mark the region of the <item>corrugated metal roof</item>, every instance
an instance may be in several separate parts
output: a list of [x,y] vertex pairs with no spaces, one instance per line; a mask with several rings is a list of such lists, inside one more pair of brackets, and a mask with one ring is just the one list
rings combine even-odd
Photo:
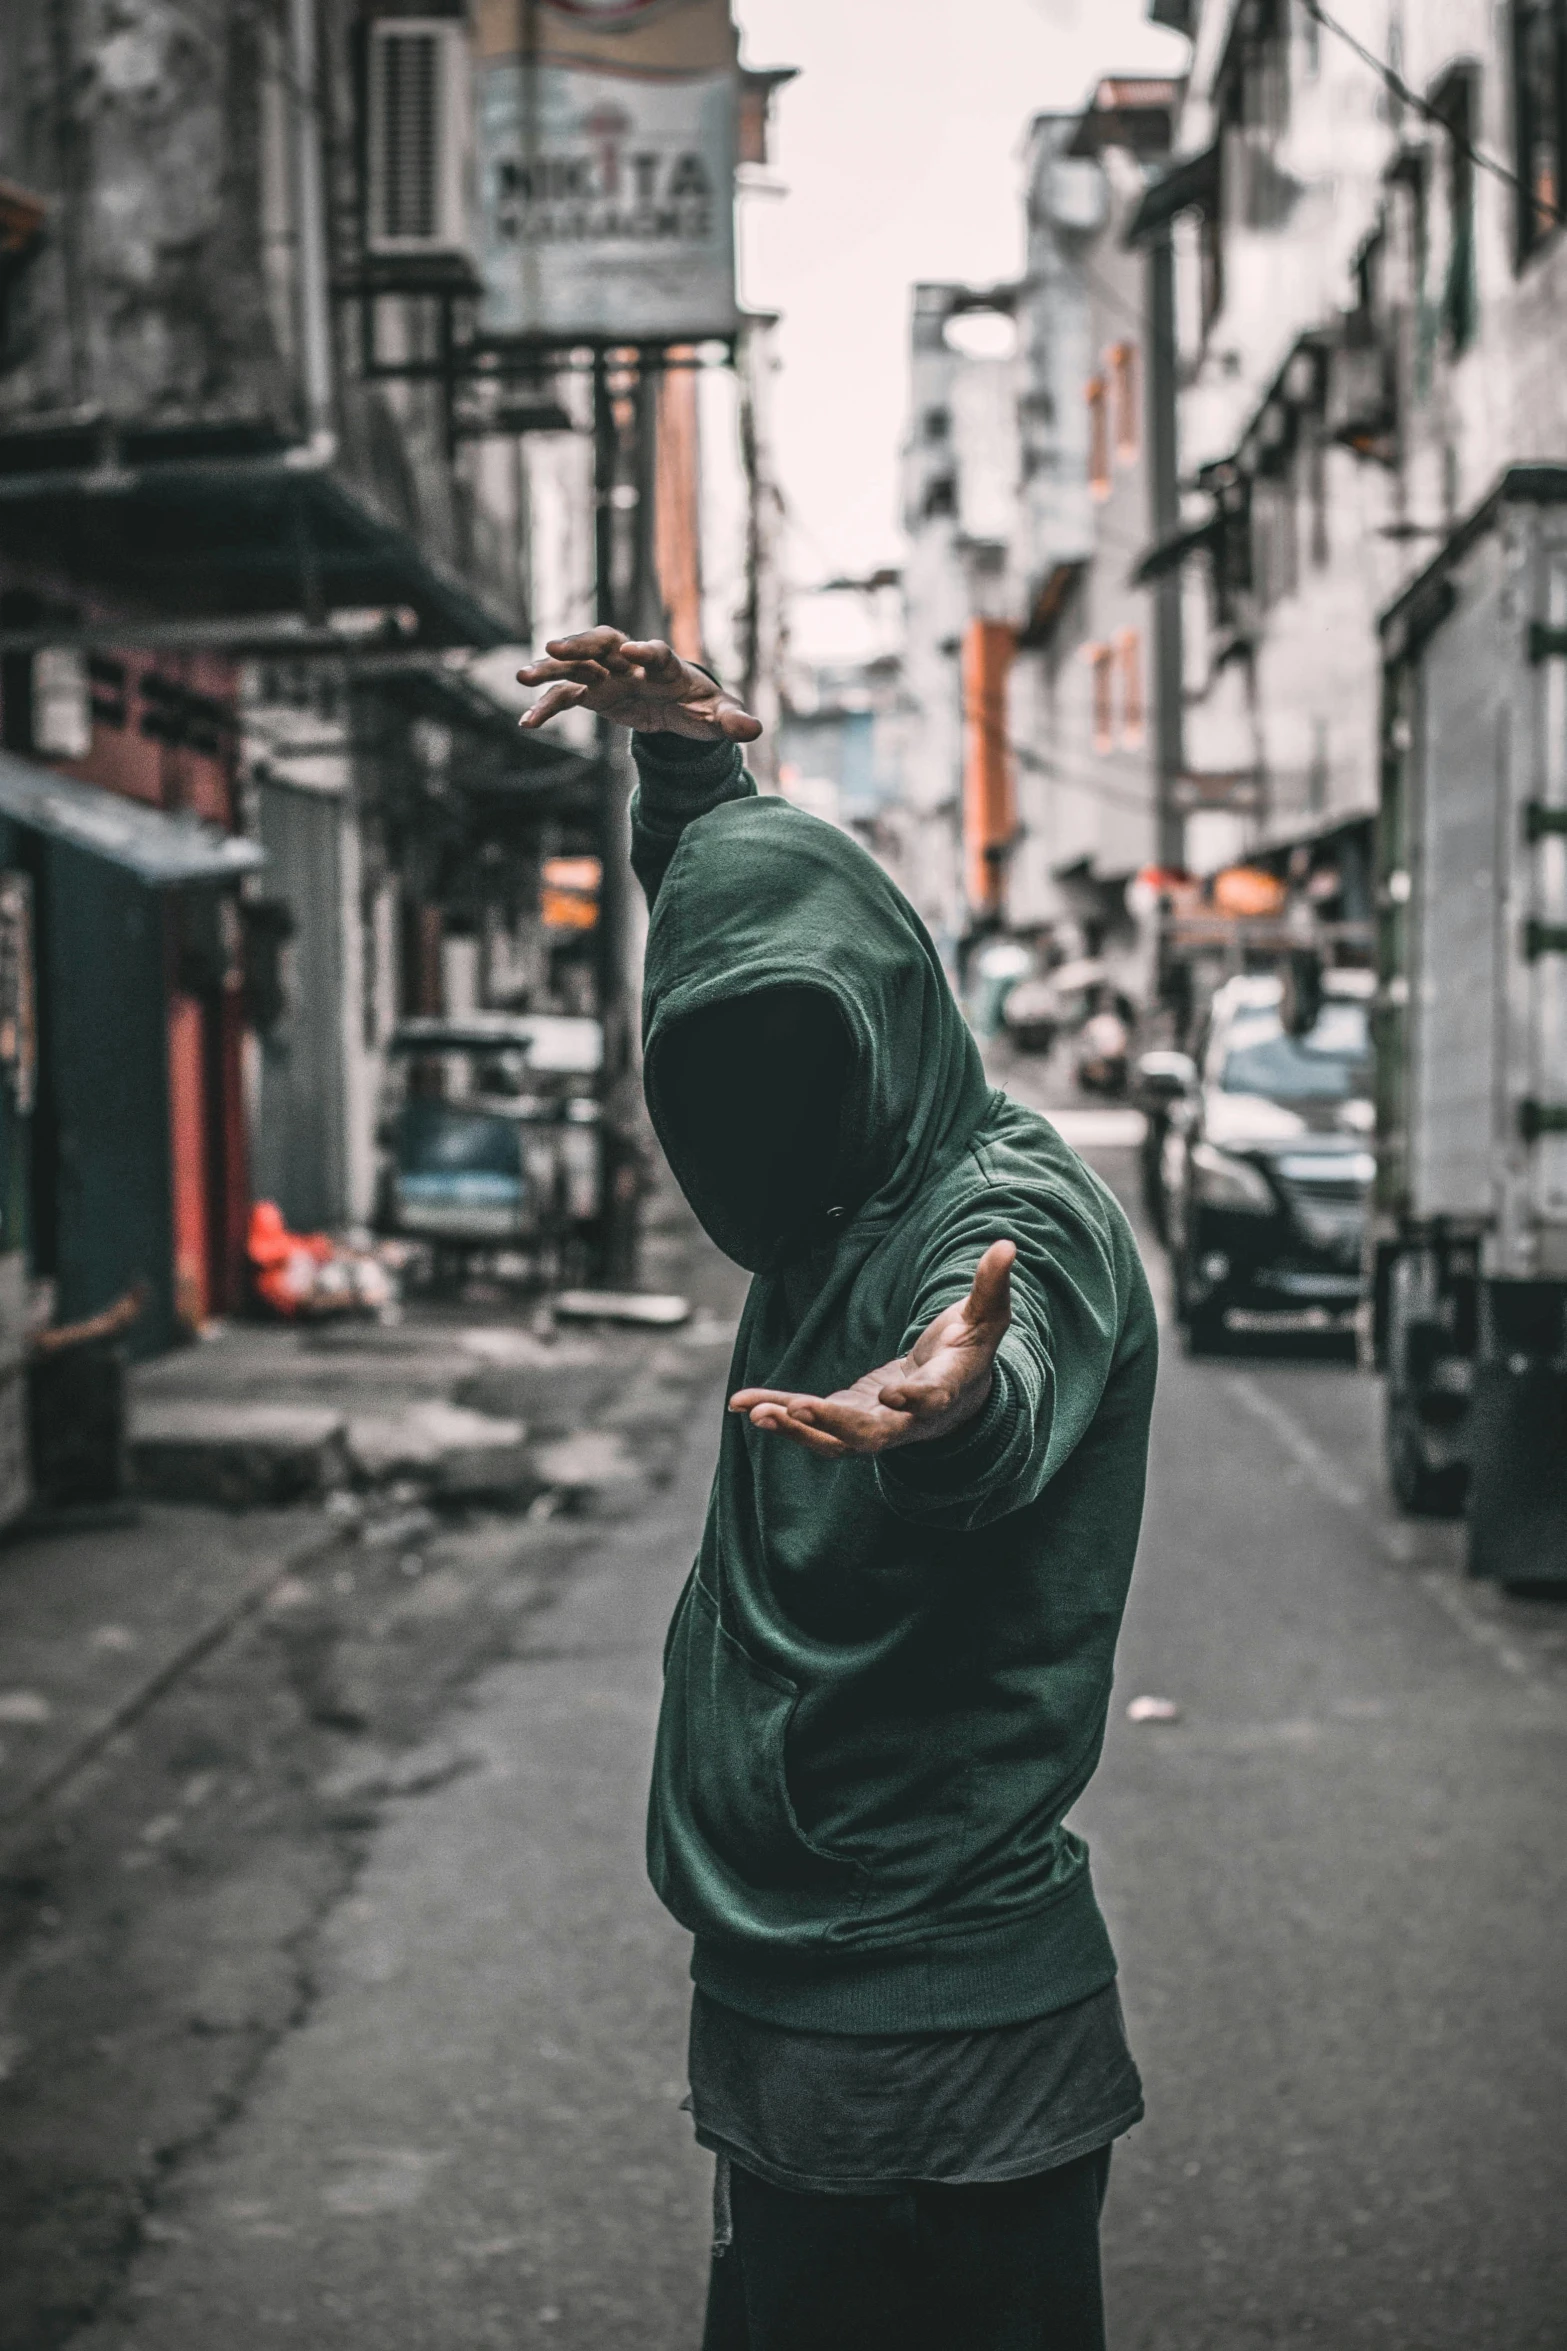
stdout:
[[460,576],[430,555],[415,532],[381,511],[369,487],[300,450],[217,457],[152,458],[129,464],[27,463],[31,435],[0,434],[0,505],[9,552],[74,548],[100,588],[144,598],[152,581],[164,621],[304,610],[318,594],[329,608],[410,607],[419,617],[421,646],[498,646],[516,635],[511,618],[485,603]]
[[43,764],[0,750],[0,815],[121,866],[152,887],[219,883],[257,869],[266,862],[264,851],[253,841],[223,832],[192,817],[172,815],[137,801],[61,775]]

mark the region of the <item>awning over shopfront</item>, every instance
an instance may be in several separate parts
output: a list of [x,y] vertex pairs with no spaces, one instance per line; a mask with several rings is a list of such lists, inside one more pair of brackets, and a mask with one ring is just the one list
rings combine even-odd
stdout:
[[1217,204],[1219,192],[1220,150],[1217,143],[1195,155],[1176,161],[1146,189],[1125,232],[1125,243],[1132,247],[1163,230],[1182,212],[1195,210],[1211,216]]
[[0,750],[0,816],[114,863],[151,888],[223,884],[260,867],[267,861],[258,844],[187,817],[172,815],[134,800],[64,777],[36,762]]
[[0,448],[0,529],[9,553],[46,555],[50,565],[158,612],[160,620],[287,612],[313,615],[337,608],[409,608],[417,617],[421,645],[490,647],[511,641],[516,627],[424,552],[412,532],[384,514],[371,494],[331,464],[316,463],[300,450],[90,465],[38,464],[27,449]]

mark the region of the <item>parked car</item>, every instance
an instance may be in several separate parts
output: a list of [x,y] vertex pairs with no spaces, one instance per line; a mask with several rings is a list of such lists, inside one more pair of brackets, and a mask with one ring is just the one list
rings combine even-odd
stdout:
[[431,1243],[439,1263],[501,1252],[556,1256],[572,1234],[591,1224],[599,1210],[598,1081],[603,1037],[596,1019],[559,1015],[483,1014],[455,1020],[411,1019],[395,1032],[387,1049],[391,1106],[380,1131],[384,1152],[377,1222],[388,1233]]
[[1288,1027],[1285,981],[1273,975],[1239,975],[1217,990],[1189,1083],[1168,1109],[1159,1178],[1178,1316],[1189,1352],[1202,1353],[1220,1345],[1231,1309],[1280,1312],[1322,1307],[1337,1317],[1352,1314],[1362,1296],[1362,1241],[1374,1172],[1369,972],[1347,971],[1322,974],[1319,997]]
[[1143,1114],[1144,1129],[1139,1151],[1140,1190],[1143,1207],[1161,1241],[1168,1240],[1162,1174],[1164,1148],[1172,1110],[1194,1094],[1198,1085],[1198,1067],[1188,1054],[1172,1048],[1154,1048],[1140,1055],[1130,1078],[1131,1103]]

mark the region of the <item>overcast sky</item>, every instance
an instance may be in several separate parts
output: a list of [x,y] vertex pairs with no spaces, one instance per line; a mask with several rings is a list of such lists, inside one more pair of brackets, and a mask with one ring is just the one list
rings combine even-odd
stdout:
[[1079,103],[1104,72],[1179,70],[1188,52],[1184,40],[1143,22],[1143,0],[735,0],[747,63],[801,68],[777,101],[775,166],[788,194],[747,199],[742,292],[749,303],[784,313],[776,418],[780,472],[795,522],[792,569],[798,586],[899,559],[894,475],[905,410],[908,289],[918,279],[1004,280],[1021,264],[1020,141],[1033,112]]

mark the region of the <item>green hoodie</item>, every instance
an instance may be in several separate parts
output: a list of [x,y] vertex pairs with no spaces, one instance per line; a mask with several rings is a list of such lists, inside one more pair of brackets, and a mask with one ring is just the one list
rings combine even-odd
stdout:
[[[651,1117],[678,1181],[710,1235],[754,1271],[728,1383],[830,1392],[905,1351],[938,1310],[963,1297],[990,1241],[1016,1241],[1012,1322],[981,1414],[947,1438],[869,1458],[822,1459],[727,1415],[701,1548],[669,1631],[648,1828],[649,1873],[663,1902],[695,1936],[692,1976],[715,2000],[767,2021],[846,2034],[971,2029],[1022,2021],[1087,1997],[1116,1972],[1081,1841],[1062,1822],[1097,1765],[1139,1525],[1157,1348],[1152,1304],[1128,1224],[1113,1198],[1045,1120],[990,1089],[927,932],[881,868],[846,835],[775,797],[759,797],[734,748],[639,736],[632,855],[652,904],[644,990],[645,1085]],[[734,1092],[671,1084],[682,1022],[708,1007],[782,985],[825,991],[848,1029],[850,1069],[826,1212],[792,1234],[759,1232],[735,1181]]]

